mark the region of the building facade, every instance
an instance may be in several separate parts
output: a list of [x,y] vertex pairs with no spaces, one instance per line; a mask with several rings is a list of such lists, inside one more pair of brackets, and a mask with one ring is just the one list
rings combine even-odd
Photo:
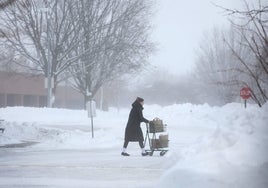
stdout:
[[[47,91],[44,85],[44,77],[42,76],[31,75],[22,73],[6,72],[0,72],[0,107],[15,106],[38,107],[45,107],[47,104]],[[83,96],[70,87],[66,86],[58,86],[56,89],[54,108],[55,107],[63,108],[80,109],[84,108]]]

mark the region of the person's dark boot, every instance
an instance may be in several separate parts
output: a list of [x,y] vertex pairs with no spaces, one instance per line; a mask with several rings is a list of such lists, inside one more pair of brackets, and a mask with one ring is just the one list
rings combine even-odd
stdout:
[[2,133],[6,130],[4,128],[0,128],[0,130]]
[[141,154],[142,156],[146,156],[150,154],[147,152]]
[[121,155],[124,156],[130,156],[128,153],[124,152],[122,152]]

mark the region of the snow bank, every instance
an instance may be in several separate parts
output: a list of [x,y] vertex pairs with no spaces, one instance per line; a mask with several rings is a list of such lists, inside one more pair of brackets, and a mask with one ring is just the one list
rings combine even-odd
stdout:
[[[91,120],[87,115],[87,111],[83,110],[75,110],[43,108],[17,107],[10,107],[6,108],[0,108],[1,118],[5,120],[4,126],[5,130],[4,134],[0,135],[0,145],[19,143],[27,141],[34,141],[38,143],[38,147],[45,148],[80,149],[93,148],[100,148],[110,147],[122,141],[122,135],[121,131],[125,125],[125,119],[119,116],[120,112],[115,109],[111,109],[109,113],[98,111],[98,116],[93,120],[94,130],[94,139],[92,139]],[[117,138],[118,135],[120,139]]]
[[166,172],[162,178],[159,187],[167,186],[172,188],[178,187],[219,188],[239,187],[243,188],[247,187],[253,188],[257,187],[262,188],[268,187],[268,182],[267,178],[268,170],[268,113],[267,115],[268,108],[267,104],[260,108],[256,106],[249,106],[246,110],[237,104],[229,104],[219,108],[208,108],[203,112],[199,111],[199,117],[204,119],[204,123],[208,122],[213,120],[217,127],[211,135],[202,138],[196,143],[182,152],[182,160],[179,160],[176,165]]
[[[201,105],[185,104],[168,106],[163,108],[157,105],[145,105],[144,116],[148,119],[152,119],[156,117],[163,119],[168,126],[168,131],[170,142],[169,152],[164,156],[169,159],[172,167],[164,174],[158,183],[159,187],[172,187],[225,188],[229,187],[268,188],[268,182],[267,178],[268,170],[268,103],[261,108],[254,105],[250,105],[245,109],[243,104],[232,103],[221,107],[211,107],[208,105]],[[30,147],[36,147],[39,149],[76,149],[115,148],[121,150],[124,137],[124,130],[128,116],[129,109],[111,109],[107,112],[97,111],[97,116],[94,120],[94,139],[91,139],[91,129],[90,120],[87,116],[87,112],[83,110],[73,110],[41,108],[12,107],[12,108],[0,108],[1,118],[6,120],[5,126],[6,130],[3,135],[0,132],[0,145],[28,141],[34,141],[40,143]]]

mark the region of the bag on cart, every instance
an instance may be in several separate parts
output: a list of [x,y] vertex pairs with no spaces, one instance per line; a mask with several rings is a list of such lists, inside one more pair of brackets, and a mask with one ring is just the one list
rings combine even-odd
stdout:
[[159,139],[151,139],[151,146],[153,149],[160,148],[160,143]]
[[168,146],[169,141],[168,139],[168,135],[159,135],[159,138],[154,138],[150,140],[151,142],[151,147],[155,149],[156,148],[167,148]]
[[165,131],[164,128],[163,120],[162,120],[158,118],[154,118],[151,122],[150,120],[149,127],[149,131],[150,133],[163,132]]
[[169,139],[168,140],[168,135],[167,134],[165,135],[161,135],[163,134],[159,135],[160,147],[163,148],[164,148],[168,147]]

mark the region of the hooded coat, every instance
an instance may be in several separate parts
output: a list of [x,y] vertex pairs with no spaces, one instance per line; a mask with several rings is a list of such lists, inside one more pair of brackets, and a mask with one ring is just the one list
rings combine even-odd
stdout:
[[143,117],[143,112],[142,114],[143,108],[143,107],[137,100],[132,104],[132,108],[130,112],[127,124],[125,131],[125,141],[144,141],[143,133],[142,130],[140,126],[141,122],[149,123],[149,121]]

